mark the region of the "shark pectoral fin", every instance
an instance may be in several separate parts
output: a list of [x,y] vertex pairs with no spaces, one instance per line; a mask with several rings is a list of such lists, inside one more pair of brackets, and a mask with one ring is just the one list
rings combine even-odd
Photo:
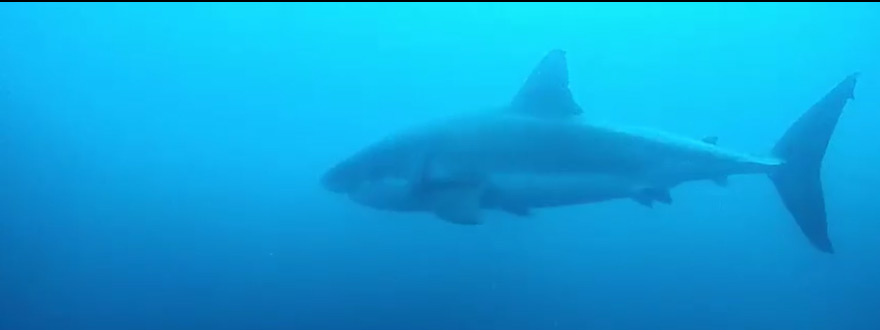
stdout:
[[531,209],[528,208],[523,206],[515,205],[504,205],[506,206],[501,206],[500,209],[511,214],[516,215],[522,217],[528,217],[532,216],[532,214]]
[[423,200],[427,200],[436,216],[451,223],[472,225],[481,223],[481,203],[483,199],[485,178],[478,173],[463,171],[456,172],[442,171],[443,167],[433,163],[433,158],[430,153],[426,153],[418,167],[412,174],[410,192],[412,196]]
[[440,218],[451,223],[467,225],[473,225],[482,223],[480,202],[483,190],[477,186],[461,186],[459,187],[447,187],[432,193],[433,209],[434,214]]
[[649,197],[644,195],[637,195],[632,197],[633,200],[638,203],[649,208],[653,208],[653,204],[654,200]]
[[714,182],[714,183],[722,187],[727,187],[729,183],[728,181],[728,177],[726,176],[721,176],[723,177],[719,177],[711,180]]
[[653,202],[659,202],[667,205],[672,204],[672,200],[671,195],[669,190],[665,188],[650,187],[646,187],[639,190],[632,198],[641,204],[651,207],[653,207]]
[[446,167],[434,162],[433,156],[430,152],[427,152],[420,158],[414,169],[410,174],[410,185],[411,193],[415,195],[429,194],[448,189],[456,189],[467,186],[476,186],[481,185],[483,181],[483,177],[480,173],[464,171],[453,171]]

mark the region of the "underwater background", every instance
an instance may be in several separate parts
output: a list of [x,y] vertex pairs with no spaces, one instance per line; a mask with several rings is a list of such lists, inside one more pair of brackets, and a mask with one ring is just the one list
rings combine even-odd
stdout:
[[[0,4],[0,329],[671,329],[880,329],[880,92],[880,6],[871,3],[731,4],[506,4],[132,3],[52,4]],[[363,207],[321,188],[318,178],[333,164],[386,135],[426,120],[507,103],[542,57],[553,48],[566,50],[572,91],[588,119],[654,127],[692,137],[719,136],[719,146],[766,154],[792,121],[850,73],[861,72],[854,99],[847,105],[825,159],[823,171],[830,234],[837,253],[823,255],[808,244],[764,176],[735,176],[725,188],[706,182],[686,184],[671,191],[675,203],[648,208],[626,200],[536,211],[531,219],[490,212],[482,226],[456,226],[427,215],[384,212]]]

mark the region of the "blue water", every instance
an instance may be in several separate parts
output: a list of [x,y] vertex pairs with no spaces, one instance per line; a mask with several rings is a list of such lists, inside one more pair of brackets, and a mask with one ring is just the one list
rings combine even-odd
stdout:
[[[0,330],[57,329],[506,329],[880,329],[880,171],[880,6],[872,4],[6,4],[0,5]],[[557,47],[567,51],[572,89],[587,118],[654,127],[689,136],[720,136],[720,146],[765,154],[790,123],[848,74],[863,73],[827,153],[823,171],[831,234],[837,253],[829,256],[811,248],[781,204],[770,182],[761,176],[735,176],[725,189],[709,182],[684,185],[673,191],[674,203],[649,209],[627,200],[538,211],[528,220],[491,212],[483,226],[455,226],[427,215],[399,214],[366,209],[322,189],[318,177],[333,164],[386,134],[445,114],[507,103],[543,55]]]

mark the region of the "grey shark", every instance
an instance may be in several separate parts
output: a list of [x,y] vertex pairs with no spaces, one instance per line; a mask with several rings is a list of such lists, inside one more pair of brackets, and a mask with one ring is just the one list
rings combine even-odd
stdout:
[[[651,207],[654,202],[672,203],[668,190],[645,186],[624,177],[590,173],[551,175],[493,175],[482,196],[480,204],[482,208],[499,210],[522,216],[530,215],[533,208],[556,207],[599,202],[621,198],[629,198],[643,205]],[[535,68],[515,98],[512,106],[501,110],[546,119],[569,119],[581,114],[582,110],[572,98],[568,85],[567,63],[563,51],[555,50],[547,54]],[[393,178],[385,178],[361,183],[347,193],[353,202],[376,209],[399,212],[433,212],[433,199],[438,197],[413,194],[413,184],[409,179]],[[706,138],[706,143],[714,143],[714,138]]]
[[[822,159],[842,110],[853,94],[857,74],[852,74],[843,80],[792,124],[769,155],[753,155],[724,148],[702,141],[659,131],[600,125],[588,122],[577,122],[566,118],[581,111],[576,103],[565,101],[549,102],[566,98],[559,88],[545,88],[526,85],[508,106],[491,111],[457,116],[394,134],[364,149],[330,169],[322,178],[323,186],[334,192],[351,193],[364,183],[391,178],[409,180],[413,196],[424,199],[437,217],[456,223],[479,223],[484,199],[498,177],[520,175],[600,175],[620,178],[656,189],[667,189],[688,181],[709,180],[721,182],[731,175],[766,174],[774,184],[784,204],[813,246],[824,252],[833,253],[833,247],[829,237],[820,174]],[[558,113],[557,118],[548,118],[547,113]]]

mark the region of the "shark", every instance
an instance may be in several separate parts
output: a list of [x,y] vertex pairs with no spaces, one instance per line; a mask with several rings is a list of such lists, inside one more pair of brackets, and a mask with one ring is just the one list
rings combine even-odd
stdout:
[[[668,189],[659,189],[619,176],[590,173],[575,174],[513,175],[493,175],[492,183],[485,191],[480,203],[482,208],[501,211],[520,216],[532,216],[532,209],[569,206],[594,203],[627,198],[647,207],[653,207],[655,202],[671,204],[672,198]],[[574,118],[582,113],[581,107],[573,99],[569,89],[567,62],[563,51],[555,50],[547,54],[534,69],[516,98],[519,104],[528,106],[505,108],[505,112],[513,110],[541,118]],[[362,183],[348,193],[351,200],[361,205],[380,210],[398,212],[429,212],[433,209],[429,199],[412,194],[412,185],[408,180],[399,178],[383,178]],[[711,136],[703,138],[704,143],[717,143],[717,137]],[[727,183],[719,181],[723,186]]]
[[[642,205],[652,207],[656,201],[670,205],[672,201],[667,190],[647,186],[624,177],[594,173],[573,174],[517,175],[493,175],[492,184],[485,190],[481,200],[481,208],[503,211],[519,216],[530,216],[535,208],[559,207],[600,202],[616,199],[629,198]],[[534,69],[516,97],[517,106],[503,109],[506,111],[517,111],[539,118],[574,118],[582,113],[581,107],[575,102],[569,89],[567,62],[563,51],[555,50],[548,53]],[[412,183],[404,178],[382,178],[361,183],[348,192],[350,199],[358,204],[380,210],[399,212],[431,212],[431,199],[412,194]],[[707,137],[704,142],[715,143],[716,137]]]
[[[663,191],[686,182],[706,180],[723,183],[732,175],[764,174],[773,184],[784,205],[812,246],[825,253],[835,253],[829,236],[824,196],[821,181],[822,161],[844,106],[852,99],[858,73],[848,75],[793,122],[767,155],[757,155],[721,147],[707,141],[658,130],[611,125],[571,119],[583,111],[573,100],[566,85],[529,82],[567,82],[567,77],[541,78],[561,74],[562,70],[540,70],[532,75],[512,101],[498,109],[460,114],[397,131],[369,145],[331,167],[321,178],[322,185],[330,191],[356,195],[363,185],[387,179],[407,180],[408,194],[441,219],[460,224],[477,224],[482,222],[481,211],[505,177],[526,176],[549,178],[555,176],[590,176],[616,179],[612,181]],[[542,62],[560,63],[566,52],[554,49]]]

